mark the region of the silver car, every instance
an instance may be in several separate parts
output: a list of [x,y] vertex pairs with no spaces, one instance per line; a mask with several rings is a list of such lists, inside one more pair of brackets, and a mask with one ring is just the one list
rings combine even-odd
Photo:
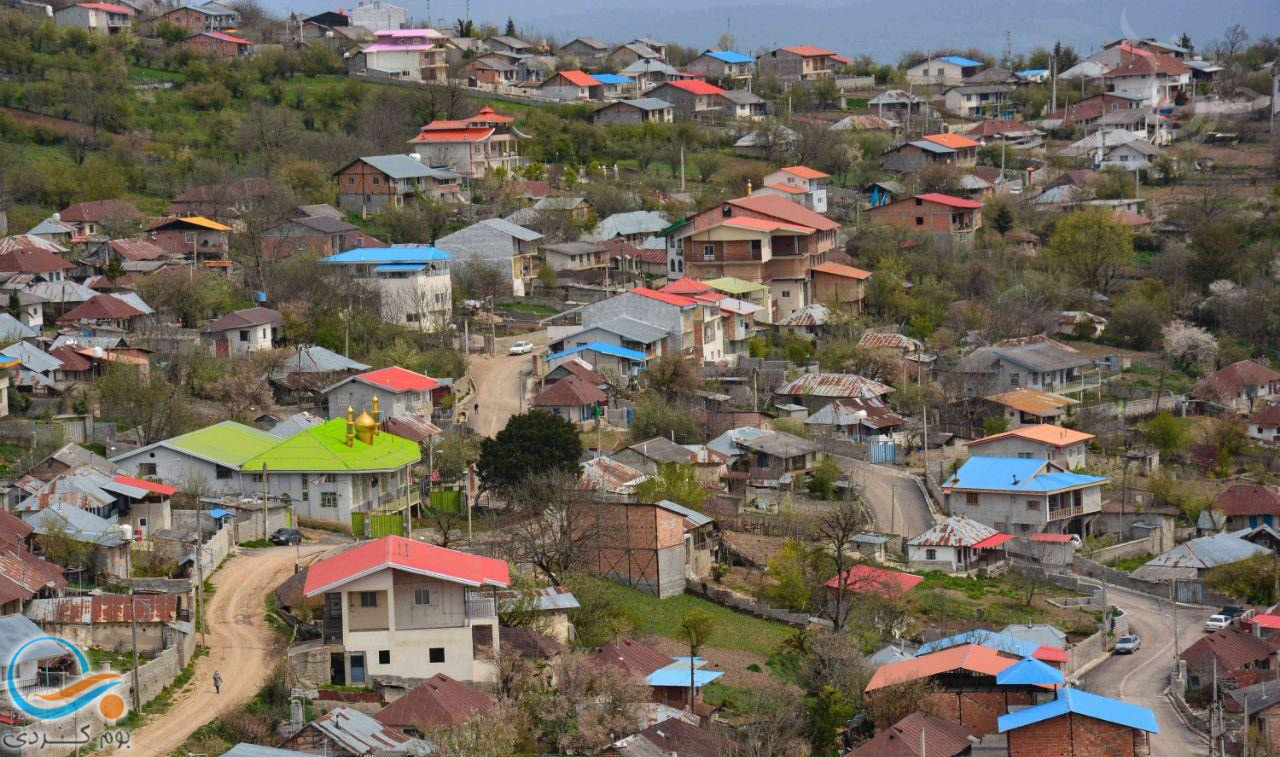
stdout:
[[1140,637],[1136,634],[1129,634],[1118,638],[1112,653],[1119,654],[1131,654],[1138,651],[1141,645]]
[[532,353],[535,347],[530,341],[518,341],[509,348],[508,355],[520,355]]

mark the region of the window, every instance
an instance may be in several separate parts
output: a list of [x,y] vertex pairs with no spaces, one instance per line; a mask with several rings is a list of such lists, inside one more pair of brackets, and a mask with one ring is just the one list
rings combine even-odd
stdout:
[[1017,454],[1017,458],[1028,459],[1033,459],[1033,453],[1025,452],[1021,452]]
[[918,217],[915,217],[915,225],[920,226],[924,225],[924,218],[920,216],[916,216]]
[[782,290],[780,294],[781,294],[781,298],[785,299],[789,299],[791,295],[789,290]]
[[359,595],[359,606],[363,608],[375,608],[378,606],[377,597],[377,592],[373,591],[362,591],[358,593]]
[[443,647],[429,648],[429,663],[445,663],[445,651]]
[[377,186],[381,185],[381,178],[377,176],[372,176],[371,181],[372,185]]
[[1019,387],[1021,378],[1019,374],[1015,372],[1010,374],[1009,378],[1010,386],[1015,387]]
[[702,248],[704,259],[714,259],[715,255],[715,248],[713,244],[704,244]]
[[139,475],[144,477],[157,475],[157,465],[154,463],[140,463],[138,466],[138,471]]
[[232,469],[218,464],[215,468],[215,477],[219,480],[227,480],[232,478],[234,473]]
[[430,605],[430,589],[415,589],[414,594],[414,605]]
[[320,505],[323,507],[337,507],[337,492],[321,492],[320,499]]
[[750,250],[753,256],[757,256],[761,254],[762,250],[762,240],[755,239],[757,240],[751,240],[750,246]]
[[249,330],[240,330],[238,333],[239,337],[239,341],[243,342],[247,342],[249,339]]
[[722,217],[727,218],[731,217],[732,209],[730,205],[726,204],[722,206]]
[[971,507],[975,507],[979,505],[979,494],[971,492],[966,494],[966,505]]
[[1038,511],[1040,508],[1040,503],[1035,500],[1030,499],[1026,501],[1026,509],[1029,511]]
[[936,549],[926,549],[926,560],[933,561],[937,559],[937,553]]
[[919,198],[915,198],[914,202],[916,206],[922,206],[924,201]]
[[391,659],[390,650],[379,650],[378,655],[378,663],[382,665],[390,665]]
[[347,177],[347,184],[350,186],[354,186],[356,182],[356,181],[355,177]]

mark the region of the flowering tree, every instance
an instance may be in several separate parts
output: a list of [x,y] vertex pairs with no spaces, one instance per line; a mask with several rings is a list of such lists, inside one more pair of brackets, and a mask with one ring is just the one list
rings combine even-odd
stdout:
[[1208,331],[1180,320],[1175,320],[1168,323],[1161,329],[1164,351],[1175,364],[1182,368],[1198,363],[1211,363],[1217,353],[1218,347],[1215,339]]

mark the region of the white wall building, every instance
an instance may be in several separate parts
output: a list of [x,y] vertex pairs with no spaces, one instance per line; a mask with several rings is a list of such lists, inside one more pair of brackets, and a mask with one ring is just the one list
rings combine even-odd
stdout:
[[378,291],[381,298],[381,315],[384,320],[424,331],[446,327],[452,314],[450,263],[452,256],[432,246],[414,245],[383,248],[358,248],[324,258],[320,262],[346,267],[356,279]]

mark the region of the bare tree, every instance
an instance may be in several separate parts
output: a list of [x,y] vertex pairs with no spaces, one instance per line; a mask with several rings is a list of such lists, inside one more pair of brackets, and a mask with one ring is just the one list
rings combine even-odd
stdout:
[[816,525],[816,534],[822,547],[829,551],[835,568],[836,587],[823,602],[817,603],[820,611],[832,621],[835,630],[839,631],[846,625],[854,592],[863,591],[884,591],[886,587],[861,585],[879,577],[879,573],[862,577],[857,577],[850,575],[854,560],[846,550],[854,537],[865,529],[868,522],[866,511],[860,495],[840,503],[820,515]]
[[550,582],[559,585],[571,570],[585,565],[591,553],[599,549],[601,531],[600,510],[608,505],[592,502],[589,492],[581,487],[577,472],[552,471],[526,478],[520,486],[504,493],[509,504],[527,517],[508,529],[505,552],[512,561],[531,565]]
[[803,734],[806,719],[800,700],[795,691],[778,684],[770,684],[763,688],[751,691],[741,698],[738,709],[740,724],[734,731],[732,741],[724,744],[717,751],[718,757],[802,757],[810,753]]
[[265,291],[268,285],[267,266],[273,258],[286,257],[289,250],[291,229],[287,222],[296,216],[296,198],[287,190],[273,186],[269,192],[244,199],[239,217],[240,227],[231,242],[231,258],[245,267],[245,279],[259,291]]

